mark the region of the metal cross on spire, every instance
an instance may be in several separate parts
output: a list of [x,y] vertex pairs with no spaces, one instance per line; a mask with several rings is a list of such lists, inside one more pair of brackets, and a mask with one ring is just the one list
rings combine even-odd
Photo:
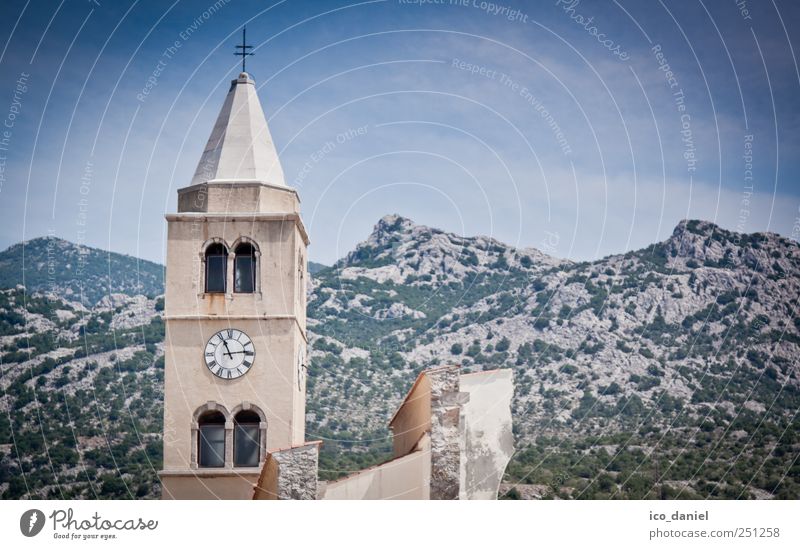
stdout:
[[254,47],[246,44],[246,25],[243,28],[243,36],[242,45],[236,45],[237,50],[242,50],[234,52],[234,55],[241,56],[242,58],[242,72],[246,72],[246,57],[254,55],[253,53],[246,51]]

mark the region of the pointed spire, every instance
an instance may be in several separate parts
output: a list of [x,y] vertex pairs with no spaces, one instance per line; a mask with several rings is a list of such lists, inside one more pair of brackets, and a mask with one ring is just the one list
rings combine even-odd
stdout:
[[256,91],[254,80],[247,73],[241,72],[239,77],[231,82],[231,86],[200,160],[191,184],[199,184],[211,181],[219,182],[256,181],[275,185],[286,186],[282,169]]

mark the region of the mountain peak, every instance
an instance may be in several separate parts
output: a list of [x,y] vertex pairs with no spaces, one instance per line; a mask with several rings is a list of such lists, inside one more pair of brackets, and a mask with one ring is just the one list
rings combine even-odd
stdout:
[[0,253],[2,254],[25,247],[32,247],[36,248],[40,246],[46,246],[49,244],[60,246],[76,246],[76,244],[70,242],[55,236],[48,235],[46,236],[35,237],[24,241],[16,243],[11,245]]
[[388,214],[379,219],[369,237],[338,263],[338,276],[353,278],[362,276],[383,282],[389,280],[399,284],[423,285],[430,284],[440,285],[454,283],[458,284],[479,274],[504,273],[510,270],[533,272],[552,267],[563,262],[534,249],[517,249],[490,237],[482,236],[468,237],[420,224],[398,214]]
[[398,214],[386,214],[376,224],[373,230],[373,236],[377,233],[393,233],[398,232],[403,233],[411,231],[415,225],[413,221]]
[[670,237],[658,246],[660,256],[672,267],[693,268],[700,265],[710,267],[756,269],[769,276],[795,269],[800,257],[800,249],[789,240],[774,233],[762,232],[749,234],[727,230],[710,221],[686,219],[678,223]]
[[713,222],[697,219],[682,219],[678,223],[673,231],[673,236],[679,236],[684,234],[687,232],[698,235],[705,236],[709,236],[716,231],[722,231],[726,232]]
[[673,231],[672,238],[680,238],[689,235],[696,237],[711,238],[719,241],[730,240],[740,243],[746,244],[749,242],[773,240],[785,243],[790,242],[786,238],[774,232],[764,231],[749,233],[726,229],[713,222],[699,219],[683,219],[678,223]]

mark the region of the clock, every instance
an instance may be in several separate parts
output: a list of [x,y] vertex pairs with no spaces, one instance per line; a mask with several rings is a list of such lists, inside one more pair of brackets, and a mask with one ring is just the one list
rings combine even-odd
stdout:
[[246,374],[253,365],[255,354],[255,347],[249,336],[240,330],[234,329],[225,329],[216,333],[209,339],[205,349],[205,363],[209,370],[219,378],[229,380],[238,378]]

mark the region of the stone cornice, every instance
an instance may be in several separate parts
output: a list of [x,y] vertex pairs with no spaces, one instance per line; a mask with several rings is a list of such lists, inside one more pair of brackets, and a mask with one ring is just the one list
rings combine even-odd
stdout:
[[233,188],[262,187],[267,187],[285,192],[291,193],[296,196],[298,201],[300,201],[299,195],[296,189],[285,185],[270,183],[265,181],[252,179],[214,179],[184,187],[177,190],[179,194],[195,191],[208,186],[216,186]]
[[162,470],[158,471],[159,478],[168,476],[173,477],[234,477],[254,475],[257,476],[261,473],[261,467],[242,467],[234,468],[212,467],[206,468],[187,469],[169,470]]
[[171,213],[165,214],[165,219],[169,222],[222,222],[247,221],[251,222],[260,221],[293,221],[297,227],[306,246],[310,245],[310,240],[299,213],[263,212],[226,212],[222,213],[208,212],[183,212],[181,213]]
[[304,340],[308,343],[308,339],[306,331],[296,315],[286,314],[285,315],[255,314],[248,315],[240,314],[210,315],[206,314],[188,314],[184,315],[164,315],[164,321],[203,321],[216,320],[220,321],[241,320],[288,320],[293,321],[298,328]]

